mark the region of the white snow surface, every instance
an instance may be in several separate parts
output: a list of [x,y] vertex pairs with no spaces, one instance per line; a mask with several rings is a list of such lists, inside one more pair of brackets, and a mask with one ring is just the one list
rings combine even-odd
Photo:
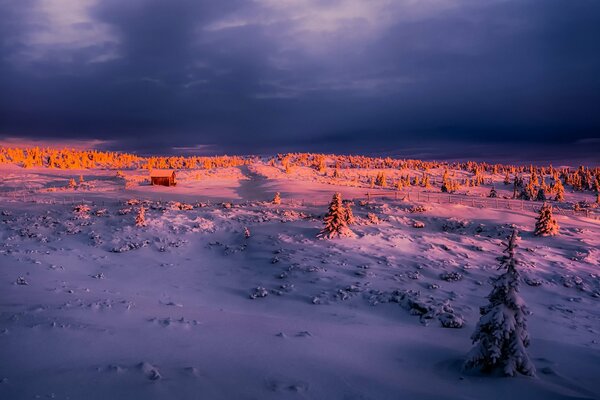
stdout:
[[[125,171],[135,184],[127,187],[108,170],[63,171],[2,166],[0,206],[0,399],[507,399],[599,399],[600,393],[600,221],[582,216],[555,215],[561,228],[558,237],[536,237],[533,233],[536,214],[531,209],[511,210],[377,198],[364,202],[365,188],[337,185],[300,168],[291,177],[264,164],[210,171],[180,173],[177,187],[155,187],[144,184],[144,171]],[[488,279],[501,273],[498,268],[504,242],[515,225],[522,236],[517,251],[524,263],[520,293],[531,312],[527,321],[531,344],[527,350],[538,376],[509,378],[461,369],[472,346],[470,339],[491,286]],[[355,198],[353,210],[358,222],[350,227],[357,236],[330,240],[316,239],[333,192],[340,191],[344,199]],[[86,183],[75,190],[64,189],[69,178],[83,174]],[[145,227],[134,226],[139,207],[146,207]],[[282,205],[271,204],[274,192],[281,192]]]

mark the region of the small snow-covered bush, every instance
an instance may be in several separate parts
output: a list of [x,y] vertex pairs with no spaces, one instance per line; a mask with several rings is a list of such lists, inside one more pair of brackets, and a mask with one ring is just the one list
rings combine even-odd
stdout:
[[280,193],[278,192],[276,192],[272,201],[272,202],[274,205],[278,205],[281,204],[281,200]]
[[135,225],[139,227],[143,227],[146,226],[145,215],[145,209],[142,205],[142,207],[140,207],[137,216],[136,214]]
[[251,299],[255,299],[267,297],[268,295],[268,290],[263,287],[260,286],[253,289],[249,296]]
[[452,271],[454,272],[449,272],[440,274],[440,279],[450,282],[454,282],[459,281],[463,279],[463,275],[461,273]]
[[367,219],[369,223],[374,224],[379,224],[381,221],[377,215],[373,213],[367,213]]

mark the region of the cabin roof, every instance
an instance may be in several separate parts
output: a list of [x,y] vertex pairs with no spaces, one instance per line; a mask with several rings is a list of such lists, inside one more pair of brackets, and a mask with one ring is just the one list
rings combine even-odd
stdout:
[[153,177],[171,177],[175,172],[174,170],[168,169],[152,169],[150,172],[150,176]]

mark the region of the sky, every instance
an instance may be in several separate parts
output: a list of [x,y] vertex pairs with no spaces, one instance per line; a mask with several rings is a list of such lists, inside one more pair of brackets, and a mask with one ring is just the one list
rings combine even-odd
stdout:
[[231,0],[0,0],[0,143],[87,143],[96,147],[150,154],[257,154],[292,151],[312,151],[401,155],[428,158],[495,157],[597,160],[600,153],[600,0]]

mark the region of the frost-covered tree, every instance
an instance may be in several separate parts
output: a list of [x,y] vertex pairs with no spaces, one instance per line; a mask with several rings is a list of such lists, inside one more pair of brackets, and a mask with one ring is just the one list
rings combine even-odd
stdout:
[[346,217],[346,221],[348,225],[354,224],[356,223],[356,219],[355,218],[351,207],[352,203],[351,201],[343,201],[345,208]]
[[539,201],[545,201],[547,200],[546,196],[546,192],[544,188],[543,187],[539,189],[536,195],[536,200]]
[[536,198],[538,192],[536,187],[532,180],[530,180],[526,186],[525,186],[521,192],[520,197],[521,199],[526,200],[532,200]]
[[136,216],[135,222],[136,226],[141,227],[146,226],[145,215],[145,209],[142,205],[142,207],[140,207],[137,215]]
[[378,186],[383,187],[387,187],[387,180],[386,176],[384,172],[381,172],[377,174],[377,175],[375,183]]
[[552,211],[552,206],[546,203],[545,203],[540,210],[539,216],[537,217],[535,227],[535,235],[540,236],[553,236],[559,233],[559,226],[556,220],[553,216]]
[[324,227],[318,235],[318,237],[324,238],[347,237],[353,236],[354,234],[348,227],[348,214],[347,209],[344,205],[340,193],[335,193],[329,206],[328,211],[324,219]]
[[565,200],[565,190],[563,185],[560,179],[556,179],[553,184],[551,189],[554,194],[555,192],[555,201],[561,202]]
[[425,188],[431,188],[430,179],[429,175],[425,175],[425,173],[421,181],[421,185]]
[[480,309],[481,316],[475,331],[471,337],[475,346],[471,351],[465,364],[466,369],[478,367],[487,373],[500,368],[506,376],[513,376],[518,372],[532,377],[535,373],[535,368],[526,351],[530,341],[526,325],[527,308],[519,295],[519,273],[516,268],[522,263],[516,256],[515,251],[517,244],[518,233],[516,228],[511,235],[504,251],[506,255],[502,257],[500,268],[506,271],[493,279],[493,288],[488,297],[489,303]]
[[281,204],[281,200],[280,193],[278,192],[276,192],[272,201],[272,202],[274,205],[278,205]]

